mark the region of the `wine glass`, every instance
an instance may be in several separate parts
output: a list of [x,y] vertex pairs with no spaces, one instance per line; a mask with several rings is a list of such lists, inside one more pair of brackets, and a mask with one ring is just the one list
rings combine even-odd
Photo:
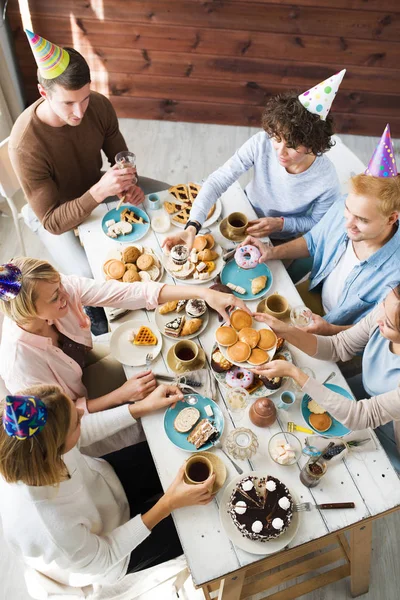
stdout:
[[249,402],[249,393],[243,388],[238,387],[229,390],[226,395],[226,401],[228,405],[230,412],[234,414],[236,422],[242,419]]
[[300,328],[309,326],[312,322],[312,311],[304,305],[300,305],[293,308],[290,313],[290,319],[293,325]]
[[[122,169],[127,166],[131,166],[136,169],[136,155],[129,151],[122,151],[117,153],[115,157],[116,165],[117,163],[118,168]],[[136,184],[138,180],[136,176],[134,176],[132,182],[134,184]]]

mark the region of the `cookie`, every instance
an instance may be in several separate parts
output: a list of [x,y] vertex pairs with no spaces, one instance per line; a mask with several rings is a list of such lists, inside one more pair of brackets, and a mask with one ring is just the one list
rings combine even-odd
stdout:
[[124,264],[120,261],[114,259],[114,260],[109,261],[108,265],[107,266],[107,273],[110,277],[114,279],[118,279],[122,278],[125,272],[126,268]]
[[122,254],[122,258],[123,262],[128,263],[136,263],[137,260],[141,254],[141,253],[137,247],[133,246],[130,246],[124,250]]
[[140,276],[139,276],[138,272],[131,269],[127,269],[123,276],[122,281],[131,283],[136,282],[140,282],[141,280]]
[[147,271],[154,264],[154,260],[152,255],[147,254],[143,254],[137,259],[136,263],[137,267],[140,271]]

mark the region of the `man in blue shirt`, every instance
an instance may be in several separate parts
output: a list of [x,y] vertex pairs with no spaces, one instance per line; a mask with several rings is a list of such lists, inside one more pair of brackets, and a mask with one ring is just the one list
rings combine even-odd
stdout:
[[279,246],[271,247],[252,237],[246,238],[242,245],[251,244],[256,245],[262,253],[260,262],[276,259],[293,259],[313,256],[313,265],[309,282],[309,290],[320,291],[324,313],[324,318],[314,317],[313,332],[325,335],[331,335],[357,322],[377,304],[381,301],[387,292],[386,284],[398,278],[400,270],[400,232],[398,221],[400,210],[400,176],[384,178],[361,174],[350,179],[351,189],[347,197],[335,202],[318,224],[302,237]]

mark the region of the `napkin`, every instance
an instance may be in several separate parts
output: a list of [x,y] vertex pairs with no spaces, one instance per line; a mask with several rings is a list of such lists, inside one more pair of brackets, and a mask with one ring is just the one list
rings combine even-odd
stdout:
[[200,369],[198,370],[186,372],[184,375],[177,376],[175,382],[181,386],[188,381],[198,382],[201,383],[201,387],[194,386],[189,388],[183,386],[182,391],[186,394],[192,392],[200,394],[205,397],[212,399],[217,399],[217,388],[215,380],[208,369]]

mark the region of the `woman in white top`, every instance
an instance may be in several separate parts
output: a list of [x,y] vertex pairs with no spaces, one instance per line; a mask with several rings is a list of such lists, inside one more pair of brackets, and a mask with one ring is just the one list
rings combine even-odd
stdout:
[[[83,412],[56,386],[34,386],[22,392],[23,396],[8,396],[1,406],[0,449],[0,511],[5,537],[14,550],[21,555],[27,565],[59,583],[78,588],[96,583],[111,584],[121,579],[126,573],[157,564],[181,554],[182,550],[170,514],[179,507],[210,503],[214,474],[202,484],[190,485],[183,482],[183,466],[164,495],[153,464],[141,444],[119,452],[126,457],[119,462],[122,479],[107,460],[87,457],[79,451],[80,445],[89,445],[103,437],[105,427],[112,434],[131,425],[133,419],[176,402],[183,397],[179,389],[172,386],[159,386],[150,399],[98,413],[97,427],[90,419],[81,420]],[[124,488],[124,481],[130,481],[129,489]]]

